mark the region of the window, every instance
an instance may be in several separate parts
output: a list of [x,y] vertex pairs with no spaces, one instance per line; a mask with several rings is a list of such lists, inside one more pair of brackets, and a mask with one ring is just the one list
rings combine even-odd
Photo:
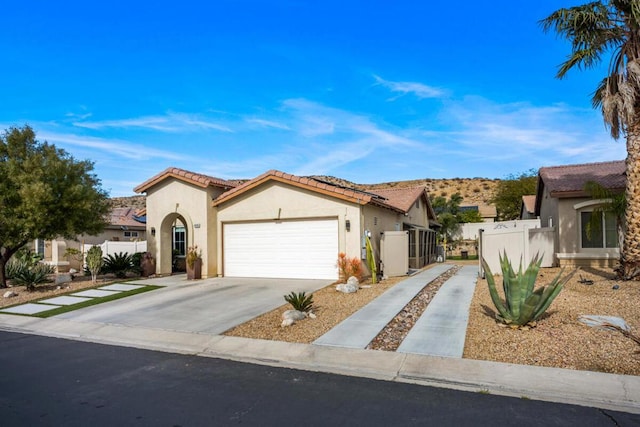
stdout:
[[[612,213],[608,212],[601,212],[583,211],[581,214],[581,232],[582,248],[618,248],[618,237],[616,219]],[[592,219],[593,215],[598,215],[595,220]]]
[[173,229],[173,249],[175,254],[182,256],[186,255],[186,243],[185,239],[186,235],[185,227],[181,226],[174,226]]
[[137,238],[138,236],[138,231],[124,231],[124,237],[127,238]]
[[420,199],[417,199],[415,203],[415,208],[420,209]]
[[44,258],[45,254],[45,243],[44,239],[36,239],[35,248],[36,253]]

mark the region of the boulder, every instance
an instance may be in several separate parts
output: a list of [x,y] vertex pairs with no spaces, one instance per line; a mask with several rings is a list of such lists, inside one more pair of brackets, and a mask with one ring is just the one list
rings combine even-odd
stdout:
[[336,290],[340,292],[347,293],[356,293],[360,286],[347,283],[348,284],[340,284],[336,286]]
[[286,310],[282,315],[283,321],[281,325],[283,327],[289,326],[295,323],[295,321],[302,320],[306,318],[307,314],[303,312],[296,310]]
[[18,296],[18,294],[12,291],[8,291],[3,294],[3,298],[9,298]]
[[56,276],[55,283],[57,285],[71,282],[72,281],[72,277],[70,273],[61,273]]
[[359,284],[359,280],[354,276],[348,277],[347,284],[352,285],[358,286]]

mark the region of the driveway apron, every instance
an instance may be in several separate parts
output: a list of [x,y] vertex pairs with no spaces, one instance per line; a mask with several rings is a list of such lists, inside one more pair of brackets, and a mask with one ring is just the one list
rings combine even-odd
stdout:
[[291,292],[312,292],[328,285],[333,281],[323,280],[270,279],[242,278],[217,278],[192,281],[187,281],[184,275],[129,282],[166,286],[155,291],[66,313],[56,317],[77,321],[144,327],[167,330],[213,334],[220,334],[231,328],[278,307],[285,303],[283,296]]

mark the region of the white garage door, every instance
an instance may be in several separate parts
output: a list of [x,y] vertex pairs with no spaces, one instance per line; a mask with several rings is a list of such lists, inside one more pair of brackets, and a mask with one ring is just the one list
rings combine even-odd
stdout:
[[336,263],[338,254],[338,219],[327,219],[325,220],[283,221],[231,224],[225,224],[223,229],[224,275],[231,277],[301,278],[306,279],[338,279]]

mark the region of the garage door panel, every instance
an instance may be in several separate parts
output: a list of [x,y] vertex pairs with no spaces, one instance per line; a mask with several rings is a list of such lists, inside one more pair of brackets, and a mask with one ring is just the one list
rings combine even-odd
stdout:
[[224,225],[224,276],[239,277],[305,278],[337,279],[338,273],[335,265],[338,252],[338,219],[328,220],[284,221],[262,222]]

